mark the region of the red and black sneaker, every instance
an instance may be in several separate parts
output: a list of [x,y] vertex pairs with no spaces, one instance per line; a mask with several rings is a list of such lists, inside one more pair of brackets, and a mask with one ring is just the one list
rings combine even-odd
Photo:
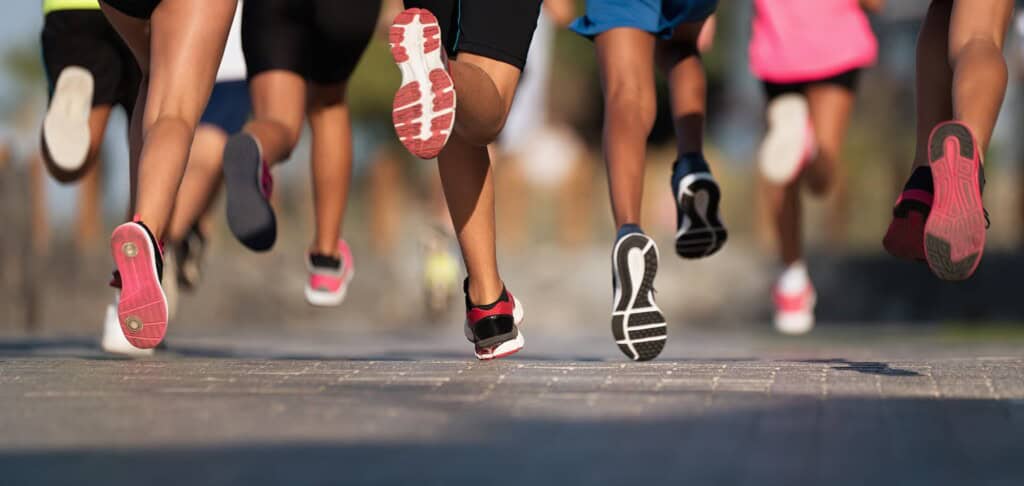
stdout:
[[934,274],[944,280],[956,281],[968,279],[978,267],[984,250],[988,217],[983,205],[982,192],[984,184],[984,176],[979,145],[970,128],[961,122],[949,121],[935,127],[929,139],[928,153],[935,191],[932,207],[924,226],[924,239],[925,255],[928,265]]
[[122,331],[129,342],[135,347],[144,349],[156,347],[164,338],[168,319],[167,299],[161,284],[163,265],[160,247],[150,231],[142,222],[136,221],[117,226],[111,238],[111,251],[117,267],[114,284],[120,284],[121,291],[117,310],[118,318]]
[[893,212],[893,218],[883,240],[883,245],[887,252],[898,258],[923,262],[926,260],[924,245],[924,227],[932,207],[934,196],[934,186],[930,167],[924,166],[915,169],[896,202]]
[[468,294],[468,278],[464,283],[466,298],[467,317],[465,323],[465,334],[468,340],[475,344],[475,356],[481,360],[489,360],[508,356],[517,352],[525,346],[524,338],[518,327],[524,316],[522,305],[510,292],[503,288],[501,296],[496,302],[486,305],[474,305],[470,300]]

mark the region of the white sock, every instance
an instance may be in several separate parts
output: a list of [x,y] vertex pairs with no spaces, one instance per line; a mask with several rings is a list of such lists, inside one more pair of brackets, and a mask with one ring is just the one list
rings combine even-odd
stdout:
[[781,293],[788,294],[798,293],[809,285],[810,281],[806,266],[803,261],[797,261],[784,269],[778,280],[778,288]]

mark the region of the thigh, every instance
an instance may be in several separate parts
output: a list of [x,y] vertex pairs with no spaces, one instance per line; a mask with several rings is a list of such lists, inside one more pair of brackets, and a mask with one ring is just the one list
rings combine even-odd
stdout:
[[313,36],[311,81],[321,84],[337,84],[348,80],[366,49],[374,33],[381,8],[381,0],[361,0],[352,4],[330,0],[314,0],[314,11],[315,27]]
[[972,39],[984,39],[992,42],[1001,49],[1003,46],[1010,20],[1013,12],[1014,0],[954,0],[950,21],[949,42],[950,53],[955,55],[958,51]]
[[262,73],[275,70],[283,70],[292,72],[304,77],[309,77],[312,71],[310,50],[314,48],[311,34],[314,27],[313,11],[309,0],[245,0],[242,5],[242,43],[249,79]]
[[541,0],[463,0],[458,3],[458,37],[455,47],[456,54],[469,53],[485,57],[511,65],[521,71],[525,65],[529,49],[540,12]]
[[272,120],[285,126],[294,134],[298,134],[301,129],[305,114],[307,91],[307,82],[303,77],[293,72],[282,70],[275,70],[262,73],[250,79],[249,84],[252,103],[253,114],[255,118]]
[[600,66],[601,78],[605,90],[625,85],[627,89],[639,92],[654,91],[654,58],[656,39],[652,33],[636,28],[620,28],[611,29],[598,35],[595,40],[596,51]]
[[214,88],[200,121],[201,124],[212,125],[229,134],[237,133],[242,129],[249,117],[252,110],[247,81],[242,80],[217,82]]
[[153,13],[151,24],[150,78],[148,87],[145,120],[147,126],[162,114],[179,117],[192,126],[196,125],[210,96],[236,7],[236,1],[210,2],[206,0],[163,0]]
[[806,88],[809,110],[816,140],[820,148],[826,151],[831,155],[836,156],[840,153],[855,100],[855,92],[849,87],[834,83],[810,83]]

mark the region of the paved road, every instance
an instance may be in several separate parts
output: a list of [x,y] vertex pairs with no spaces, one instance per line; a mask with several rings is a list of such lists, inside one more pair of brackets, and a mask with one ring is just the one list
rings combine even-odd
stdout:
[[429,336],[255,336],[240,344],[216,335],[172,340],[172,351],[154,360],[134,361],[104,358],[85,339],[0,339],[0,484],[440,484],[512,484],[945,485],[1024,485],[1024,344],[999,340],[854,330],[826,332],[808,341],[789,341],[765,336],[701,334],[673,340],[663,360],[642,364],[626,363],[603,337],[533,336],[523,357],[486,364],[467,359],[465,342]]

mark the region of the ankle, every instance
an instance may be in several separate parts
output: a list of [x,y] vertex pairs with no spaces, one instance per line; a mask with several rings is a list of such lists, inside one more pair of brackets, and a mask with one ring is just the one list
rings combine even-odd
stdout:
[[497,301],[501,298],[504,288],[502,281],[498,278],[488,279],[479,278],[481,279],[468,279],[467,289],[466,293],[470,303],[475,306],[488,305]]

